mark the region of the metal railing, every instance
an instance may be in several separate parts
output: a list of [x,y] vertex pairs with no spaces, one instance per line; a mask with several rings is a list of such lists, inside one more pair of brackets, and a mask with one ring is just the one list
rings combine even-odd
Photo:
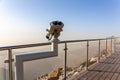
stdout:
[[[64,61],[65,59],[64,64],[64,80],[66,80],[66,75],[67,61],[67,49],[68,51],[67,44],[70,43],[83,42],[87,42],[87,46],[86,44],[87,49],[87,53],[86,56],[87,54],[86,61],[86,70],[88,70],[88,64],[89,50],[89,42],[94,41],[98,41],[99,46],[97,47],[99,48],[98,51],[98,63],[100,61],[101,57],[101,51],[100,53],[101,49],[100,51],[101,47],[100,49],[101,43],[102,40],[106,40],[106,49],[107,51],[108,40],[111,40],[111,52],[113,52],[112,48],[113,46],[113,41],[116,41],[114,39],[118,38],[117,37],[115,38],[109,38],[95,39],[80,40],[72,40],[64,41],[60,41],[59,44],[65,44],[65,48],[64,49],[65,53],[64,57],[65,55],[64,59],[65,57]],[[33,44],[19,45],[14,46],[0,47],[0,51],[7,50],[8,52],[8,60],[4,61],[7,63],[8,63],[9,67],[8,65],[9,73],[9,80],[13,80],[12,64],[12,63],[14,60],[12,54],[12,50],[15,49],[27,48],[32,47],[43,46],[52,44],[49,42],[47,43],[39,43]],[[114,47],[115,49],[115,46]]]

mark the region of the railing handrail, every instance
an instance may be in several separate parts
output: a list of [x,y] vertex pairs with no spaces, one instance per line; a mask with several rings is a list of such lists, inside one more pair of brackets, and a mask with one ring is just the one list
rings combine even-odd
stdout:
[[[25,48],[34,47],[41,46],[50,45],[52,43],[48,42],[44,42],[46,43],[40,43],[30,44],[20,45],[10,46],[0,47],[0,51],[12,49],[16,49]],[[102,40],[111,39],[118,38],[116,37],[112,38],[103,38],[95,39],[91,39],[77,40],[72,40],[60,41],[59,44],[64,43],[70,43],[75,42],[79,42],[92,41]]]
[[23,48],[34,47],[41,46],[50,45],[52,43],[48,42],[46,43],[40,43],[30,44],[20,45],[10,46],[0,47],[0,51],[4,50],[13,49],[18,49]]
[[93,41],[101,40],[112,39],[110,38],[104,38],[100,39],[91,39],[79,40],[70,40],[58,42],[61,43],[69,43],[76,42],[80,42]]

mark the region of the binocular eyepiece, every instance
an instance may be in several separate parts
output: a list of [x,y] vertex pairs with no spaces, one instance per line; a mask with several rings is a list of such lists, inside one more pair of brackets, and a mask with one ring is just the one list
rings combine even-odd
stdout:
[[54,21],[50,23],[51,27],[53,25],[63,26],[62,25],[64,26],[64,24],[60,21]]

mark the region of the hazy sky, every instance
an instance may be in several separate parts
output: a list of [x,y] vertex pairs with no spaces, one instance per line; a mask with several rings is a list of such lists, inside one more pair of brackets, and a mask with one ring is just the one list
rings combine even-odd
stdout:
[[46,28],[48,27],[50,22],[54,20],[58,20],[63,21],[64,25],[64,29],[60,38],[60,40],[75,39],[92,38],[107,37],[113,35],[119,36],[120,32],[120,0],[0,0],[0,46],[5,45],[23,44],[24,43],[28,44],[29,43],[46,42],[47,40],[45,37]]

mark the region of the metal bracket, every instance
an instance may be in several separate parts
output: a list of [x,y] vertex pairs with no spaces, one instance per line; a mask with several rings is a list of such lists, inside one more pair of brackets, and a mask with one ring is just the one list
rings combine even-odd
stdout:
[[52,42],[51,47],[51,51],[46,52],[34,53],[28,54],[16,55],[15,58],[16,63],[15,74],[15,80],[24,80],[24,73],[23,69],[24,71],[23,62],[28,61],[39,59],[47,58],[52,57],[54,57],[58,55],[58,39],[55,37]]

